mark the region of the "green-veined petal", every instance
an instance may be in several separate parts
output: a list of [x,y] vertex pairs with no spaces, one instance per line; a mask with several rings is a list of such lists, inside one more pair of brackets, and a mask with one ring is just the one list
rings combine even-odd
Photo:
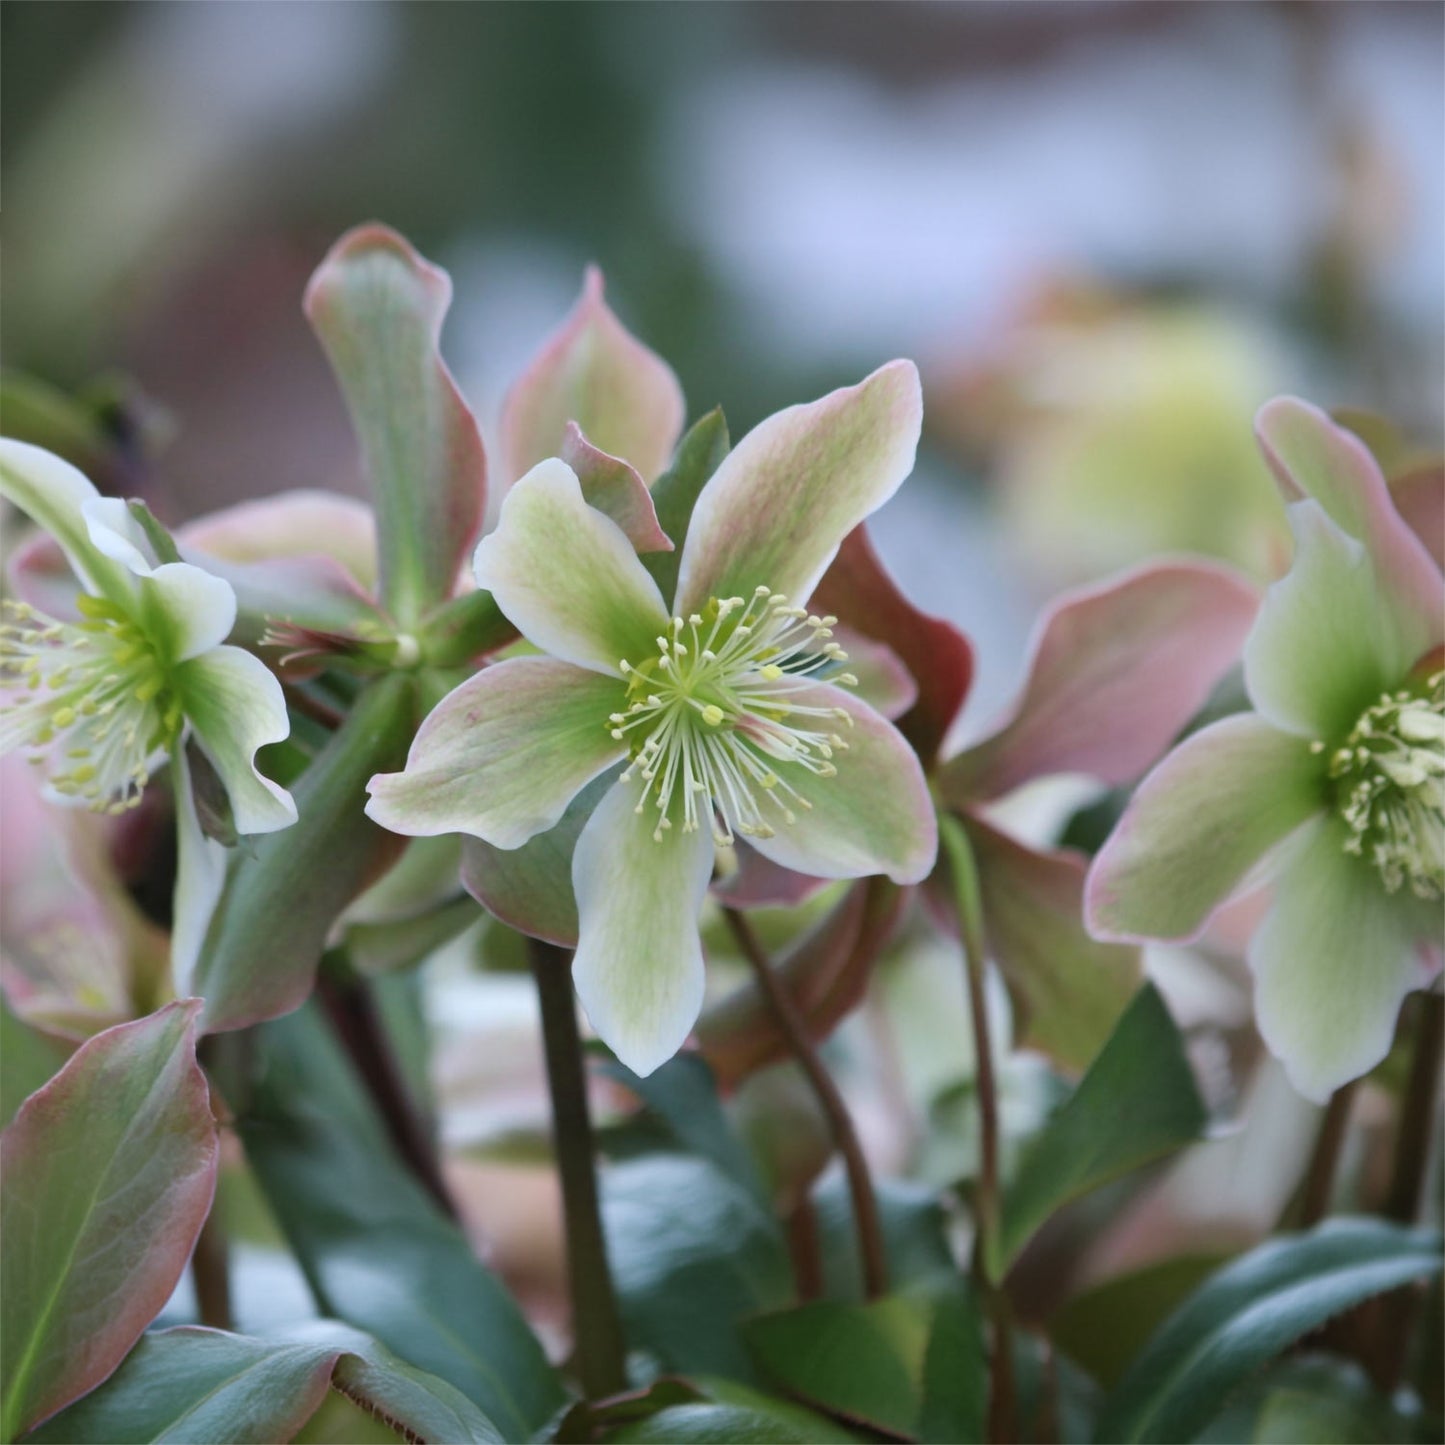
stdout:
[[387,829],[413,837],[465,832],[501,848],[515,848],[556,823],[575,794],[594,777],[627,754],[627,745],[612,738],[608,717],[624,700],[623,683],[551,658],[524,657],[488,667],[453,690],[427,717],[413,742],[403,772],[377,775],[369,783],[368,815]]
[[574,983],[594,1030],[635,1074],[645,1077],[679,1050],[700,1013],[704,989],[704,964],[698,932],[699,913],[713,866],[714,842],[707,827],[688,833],[675,828],[654,842],[655,810],[649,805],[636,812],[641,783],[618,782],[606,793],[581,832],[574,855],[572,873],[579,914],[579,941],[573,964]]
[[474,567],[478,585],[491,592],[506,617],[539,649],[590,670],[617,675],[623,658],[636,663],[658,652],[656,640],[669,620],[659,591],[618,524],[586,504],[576,476],[564,462],[552,458],[537,465],[511,488],[504,500],[497,529],[477,546]]
[[1325,805],[1324,758],[1311,752],[1306,742],[1252,714],[1225,718],[1187,739],[1146,777],[1091,867],[1085,890],[1085,920],[1094,937],[1119,941],[1158,939],[1185,941],[1198,936],[1212,914],[1240,885],[1263,856]]

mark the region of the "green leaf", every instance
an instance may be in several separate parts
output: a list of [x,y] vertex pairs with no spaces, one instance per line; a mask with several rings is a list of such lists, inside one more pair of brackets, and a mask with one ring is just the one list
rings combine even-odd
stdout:
[[453,1386],[403,1361],[367,1335],[330,1322],[318,1322],[263,1339],[189,1326],[145,1335],[107,1383],[29,1437],[40,1445],[79,1441],[103,1441],[121,1445],[143,1442],[183,1442],[187,1445],[244,1445],[290,1439],[324,1402],[329,1388],[409,1437],[471,1445],[493,1445],[504,1438],[484,1415]]
[[614,1442],[654,1442],[658,1445],[703,1445],[708,1442],[739,1442],[743,1445],[839,1445],[860,1438],[839,1425],[799,1405],[777,1399],[729,1381],[700,1381],[711,1400],[674,1405],[627,1424],[604,1438]]
[[[946,1215],[934,1191],[911,1181],[879,1178],[874,1185],[891,1286],[896,1290],[912,1287],[929,1288],[955,1275],[955,1263],[948,1244]],[[830,1297],[862,1302],[864,1293],[850,1191],[841,1172],[827,1174],[813,1191],[826,1288]]]
[[452,290],[446,273],[424,261],[401,236],[380,225],[366,225],[350,232],[334,246],[308,286],[304,309],[331,362],[357,433],[377,510],[381,600],[403,629],[412,629],[426,612],[449,597],[462,562],[480,527],[485,496],[486,464],[477,424],[440,356],[439,335]]
[[660,475],[650,490],[659,525],[675,544],[673,552],[656,552],[642,555],[639,559],[652,576],[665,599],[671,599],[675,591],[687,528],[699,493],[730,450],[727,426],[721,408],[716,408],[699,419],[681,439],[669,469]]
[[1206,1277],[1222,1265],[1227,1257],[1219,1254],[1184,1254],[1173,1256],[1109,1280],[1070,1299],[1051,1319],[1049,1333],[1055,1345],[1107,1388],[1115,1385],[1154,1330]]
[[1095,1436],[1101,1442],[1172,1442],[1193,1440],[1226,1403],[1230,1392],[1273,1356],[1334,1315],[1374,1295],[1441,1273],[1441,1236],[1372,1219],[1336,1219],[1306,1234],[1271,1240],[1212,1276],[1160,1329],[1107,1400]]
[[5,1384],[0,1436],[7,1441],[103,1381],[166,1302],[187,1261],[212,1200],[219,1148],[206,1081],[195,1060],[196,1001],[186,1001],[98,1035],[80,1047],[55,1078],[27,1100],[0,1140],[0,1286],[3,1290],[0,1372]]
[[252,1072],[224,1083],[247,1156],[323,1312],[369,1332],[406,1361],[445,1380],[473,1402],[511,1440],[527,1440],[565,1404],[565,1391],[518,1307],[499,1281],[477,1260],[460,1228],[443,1214],[396,1156],[366,1092],[312,1003],[256,1031]]
[[737,1327],[744,1317],[784,1307],[794,1292],[791,1269],[777,1222],[752,1194],[709,1161],[685,1155],[658,1154],[614,1165],[602,1177],[602,1209],[609,1257],[630,1345],[653,1353],[664,1369],[718,1374],[756,1384],[760,1378]]
[[176,563],[182,560],[172,535],[154,515],[145,501],[137,497],[127,500],[127,507],[133,519],[139,524],[155,554],[158,564]]
[[1022,1158],[1015,1178],[1005,1193],[997,1257],[987,1261],[991,1276],[1000,1277],[1040,1226],[1065,1203],[1119,1175],[1165,1155],[1199,1138],[1208,1118],[1185,1053],[1182,1038],[1154,985],[1146,984],[1129,1007],[1071,1098],[1040,1132]]
[[763,1184],[753,1160],[733,1130],[720,1104],[712,1072],[701,1055],[682,1052],[643,1079],[610,1056],[599,1068],[643,1101],[649,1111],[662,1121],[682,1151],[711,1162],[765,1206]]
[[402,847],[402,842],[363,816],[367,782],[374,773],[400,768],[416,726],[416,700],[412,680],[395,673],[369,688],[293,789],[299,817],[293,826],[261,837],[233,859],[196,968],[196,986],[207,1002],[202,1026],[209,1032],[238,1028],[294,1009],[310,992],[317,963],[336,918]]
[[982,1440],[988,1381],[981,1319],[971,1297],[954,1290],[944,1296],[896,1295],[862,1305],[822,1301],[750,1321],[744,1328],[745,1338],[772,1382],[810,1405],[865,1427],[908,1437],[959,1441]]

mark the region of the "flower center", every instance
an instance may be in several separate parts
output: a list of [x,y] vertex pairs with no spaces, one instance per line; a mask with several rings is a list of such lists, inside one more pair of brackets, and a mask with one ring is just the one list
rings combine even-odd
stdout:
[[82,622],[60,623],[25,604],[5,602],[0,623],[0,753],[26,747],[53,791],[82,800],[95,812],[121,813],[137,803],[149,778],[150,759],[173,746],[182,726],[181,704],[168,685],[167,669],[142,631],[107,600],[83,594],[76,599]]
[[[1352,832],[1346,850],[1371,860],[1390,894],[1407,884],[1422,899],[1439,899],[1445,891],[1445,672],[1437,672],[1426,681],[1423,693],[1404,690],[1385,695],[1364,713],[1344,743],[1331,755],[1327,772],[1336,782],[1336,806]],[[1315,743],[1314,750],[1324,752],[1324,743]]]
[[624,782],[640,776],[642,788],[635,811],[641,814],[650,800],[660,816],[652,837],[658,842],[679,818],[683,832],[695,831],[706,819],[719,845],[732,844],[734,832],[757,837],[773,836],[776,822],[791,824],[812,805],[804,794],[816,780],[835,776],[834,756],[848,747],[836,728],[854,721],[844,708],[809,704],[802,699],[824,675],[832,682],[856,686],[855,676],[834,671],[848,659],[830,632],[837,618],[812,616],[764,586],[750,598],[711,598],[700,613],[673,619],[654,656],[636,665],[623,659],[620,670],[628,678],[627,707],[608,719],[613,738],[630,740],[632,763],[622,776]]

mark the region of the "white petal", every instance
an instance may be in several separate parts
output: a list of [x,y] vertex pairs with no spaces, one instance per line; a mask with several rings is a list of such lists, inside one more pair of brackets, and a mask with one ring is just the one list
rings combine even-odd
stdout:
[[171,967],[176,996],[184,998],[192,995],[196,966],[208,927],[225,882],[227,848],[203,833],[193,796],[190,772],[183,743],[172,758],[178,847],[171,941]]
[[236,614],[236,594],[229,583],[189,563],[167,563],[158,567],[140,582],[137,598],[142,624],[151,638],[165,649],[168,661],[178,663],[192,659],[224,642],[234,626]]
[[700,1012],[704,988],[704,963],[698,932],[698,917],[713,866],[714,843],[707,827],[689,834],[673,829],[654,842],[657,811],[648,803],[639,815],[635,810],[641,784],[617,782],[602,799],[577,840],[572,872],[579,914],[579,942],[573,965],[574,983],[594,1030],[633,1072],[644,1077],[672,1057],[684,1043]]
[[93,546],[105,556],[119,563],[137,576],[146,577],[154,571],[149,543],[143,528],[135,518],[124,500],[112,497],[97,497],[86,502],[82,510],[89,538]]

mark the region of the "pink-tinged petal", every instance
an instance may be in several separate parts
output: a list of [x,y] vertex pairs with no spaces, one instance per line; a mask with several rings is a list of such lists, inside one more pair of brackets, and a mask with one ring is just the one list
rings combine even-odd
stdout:
[[988,945],[1014,1001],[1017,1043],[1041,1050],[1068,1072],[1082,1072],[1097,1054],[1143,980],[1139,948],[1093,940],[1083,928],[1082,908],[1087,859],[1072,852],[1039,853],[1018,843],[974,815],[963,818],[977,864]]
[[793,906],[804,901],[827,884],[829,880],[795,872],[771,861],[739,839],[735,845],[736,870],[714,882],[713,894],[729,906],[742,909],[771,906]]
[[15,598],[62,622],[80,618],[75,602],[80,584],[62,549],[48,533],[37,530],[18,544],[10,554],[6,568],[7,579]]
[[1439,918],[1439,905],[1417,899],[1406,890],[1389,895],[1371,863],[1344,852],[1348,833],[1340,819],[1324,818],[1299,837],[1277,881],[1273,906],[1251,943],[1248,958],[1256,979],[1255,1004],[1260,1031],[1271,1051],[1282,1060],[1297,1091],[1323,1104],[1335,1089],[1372,1069],[1389,1052],[1400,1005],[1407,992],[1427,986],[1439,968]]
[[835,753],[836,777],[812,778],[795,767],[785,775],[810,806],[794,809],[795,822],[780,821],[772,837],[749,837],[748,844],[776,864],[800,873],[837,879],[883,873],[899,884],[917,884],[932,870],[937,852],[937,829],[933,803],[918,758],[895,728],[847,690],[827,684],[816,684],[789,694],[794,705],[838,709],[836,732],[847,747]]
[[655,842],[656,811],[645,805],[637,811],[641,784],[618,782],[603,797],[577,839],[572,871],[579,918],[579,941],[572,968],[576,989],[595,1032],[636,1075],[647,1076],[680,1049],[697,1018],[704,992],[704,962],[698,932],[699,913],[713,866],[714,846],[709,828],[687,833],[675,828]]
[[426,262],[400,235],[373,223],[348,232],[331,250],[307,287],[304,309],[331,362],[358,436],[377,509],[381,599],[403,626],[411,626],[427,609],[449,596],[461,564],[480,528],[485,504],[486,460],[476,422],[441,357],[438,340],[452,290],[446,273]]
[[1144,780],[1090,868],[1085,890],[1085,925],[1096,938],[1126,942],[1152,939],[1186,942],[1198,937],[1214,913],[1240,886],[1263,857],[1325,805],[1325,762],[1302,739],[1274,728],[1262,718],[1249,714],[1227,717],[1192,736],[1164,758]]
[[359,500],[336,493],[313,489],[300,489],[246,502],[195,519],[175,531],[177,545],[203,553],[205,558],[245,564],[290,559],[312,560],[325,558],[343,570],[356,586],[369,593],[376,585],[376,526],[371,508]]
[[854,693],[889,721],[895,721],[915,705],[919,692],[917,683],[892,648],[840,623],[834,630],[835,638],[846,654],[846,671],[857,677]]
[[846,625],[888,646],[901,661],[919,688],[914,705],[898,719],[898,727],[930,769],[939,748],[967,696],[974,669],[973,649],[965,636],[949,622],[919,611],[906,599],[877,556],[862,525],[849,534],[812,597],[814,608],[837,615]]
[[1279,727],[1332,745],[1340,740],[1381,693],[1399,687],[1417,661],[1441,642],[1445,613],[1430,615],[1403,606],[1382,577],[1377,559],[1364,544],[1340,528],[1315,501],[1301,501],[1288,507],[1296,552],[1289,572],[1269,589],[1244,653],[1246,687],[1257,710]]
[[450,692],[429,715],[415,735],[403,772],[375,775],[368,785],[367,815],[390,831],[414,837],[464,832],[502,848],[515,848],[557,823],[572,798],[586,783],[627,754],[626,744],[613,739],[607,717],[620,706],[625,690],[619,680],[601,677],[552,658],[524,657],[489,666]]
[[[892,936],[908,894],[884,878],[874,878],[852,886],[834,909],[775,963],[775,973],[802,1015],[814,1040],[823,1040],[861,1003],[875,964]],[[753,981],[708,1007],[697,1024],[700,1047],[721,1089],[728,1090],[759,1069],[788,1058],[792,1048],[777,1024],[776,1013]]]
[[1436,561],[1397,511],[1379,467],[1363,442],[1315,407],[1291,396],[1269,401],[1256,416],[1255,429],[1266,458],[1288,501],[1311,497],[1321,505],[1338,527],[1365,545],[1396,613],[1422,615],[1434,623],[1438,643],[1445,609],[1445,580]]
[[507,394],[501,422],[502,446],[508,480],[515,480],[539,462],[561,453],[567,422],[576,422],[596,446],[613,456],[626,458],[649,484],[665,469],[684,424],[685,404],[677,378],[667,363],[628,332],[604,301],[602,273],[589,266],[578,303]]
[[28,1099],[0,1140],[4,1189],[0,1244],[4,1264],[5,1328],[0,1344],[7,1389],[0,1432],[9,1441],[105,1380],[172,1294],[212,1202],[219,1151],[206,1080],[195,1059],[197,1001],[190,1000],[97,1035],[76,1052],[56,1077]]
[[1429,553],[1438,567],[1445,568],[1445,465],[1432,463],[1410,469],[1390,479],[1390,491],[1396,509]]
[[947,762],[940,775],[944,796],[957,805],[999,797],[1035,777],[1064,772],[1089,774],[1113,785],[1132,781],[1151,764],[1203,704],[1218,681],[1237,660],[1260,602],[1254,588],[1231,571],[1213,564],[1179,562],[1147,566],[1100,585],[1063,596],[1046,613],[1036,630],[1026,684],[1009,717],[988,738]]
[[631,464],[594,446],[575,422],[568,421],[559,455],[574,470],[587,503],[607,515],[624,531],[637,553],[674,550],[674,544],[659,525],[653,500],[641,476]]
[[622,659],[637,664],[658,652],[657,640],[670,622],[661,596],[620,526],[586,503],[576,475],[563,461],[553,459],[540,463],[511,488],[504,500],[497,529],[477,546],[474,564],[477,585],[490,592],[507,618],[539,649],[585,668],[618,676]]
[[764,420],[736,445],[704,486],[693,511],[681,559],[676,610],[684,615],[700,609],[710,597],[749,596],[762,584],[800,604],[809,597],[849,532],[892,496],[912,470],[922,421],[922,400],[918,373],[912,362],[900,360],[885,365],[856,386],[836,390],[816,402],[791,407]]

